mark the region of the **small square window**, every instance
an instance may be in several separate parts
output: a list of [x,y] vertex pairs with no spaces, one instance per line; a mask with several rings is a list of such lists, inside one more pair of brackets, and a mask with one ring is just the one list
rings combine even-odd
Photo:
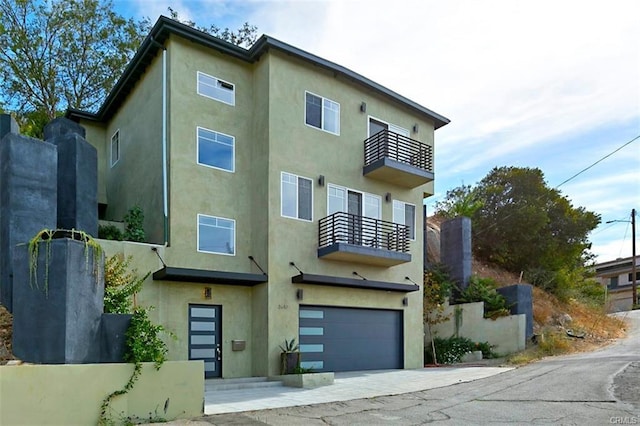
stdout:
[[197,158],[198,164],[207,166],[231,172],[235,171],[235,137],[217,132],[205,128],[197,127]]
[[197,74],[197,91],[199,95],[211,98],[230,105],[235,105],[235,85],[198,71]]
[[340,134],[340,106],[337,102],[306,92],[305,95],[305,122],[306,124],[323,130],[338,135]]
[[119,160],[120,156],[120,147],[119,132],[119,128],[113,135],[111,139],[111,147],[110,164],[112,168]]
[[219,217],[198,214],[198,235],[197,240],[198,251],[208,253],[228,255],[235,255],[235,220]]

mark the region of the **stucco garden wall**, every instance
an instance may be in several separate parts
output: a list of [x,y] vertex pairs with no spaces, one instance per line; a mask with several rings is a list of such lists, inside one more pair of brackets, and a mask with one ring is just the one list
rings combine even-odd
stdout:
[[[90,364],[68,365],[21,365],[0,367],[0,425],[48,425],[97,424],[103,399],[112,392],[122,388],[127,382],[133,370],[133,364]],[[203,361],[183,361],[178,362],[165,362],[160,369],[156,370],[153,363],[144,363],[141,376],[129,393],[114,398],[111,405],[111,419],[120,425],[128,416],[148,420],[150,416],[170,420],[180,418],[190,418],[202,415],[204,391]]]
[[[456,334],[461,337],[465,337],[475,342],[488,342],[495,347],[493,352],[504,355],[516,352],[525,349],[526,316],[524,314],[501,317],[494,319],[483,318],[483,302],[452,305],[446,305],[444,314],[450,317],[448,321],[432,326],[434,337],[447,338]],[[455,309],[461,309],[461,314],[458,320],[457,334]],[[425,325],[425,344],[431,341],[427,327]]]

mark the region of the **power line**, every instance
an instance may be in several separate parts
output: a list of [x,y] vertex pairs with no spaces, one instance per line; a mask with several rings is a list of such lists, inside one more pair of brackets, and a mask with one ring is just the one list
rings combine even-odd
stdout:
[[603,157],[598,160],[592,164],[575,174],[558,185],[554,188],[556,189],[568,182],[572,180],[581,174],[585,172],[599,163],[614,154],[622,149],[636,140],[640,138],[640,134],[615,150]]

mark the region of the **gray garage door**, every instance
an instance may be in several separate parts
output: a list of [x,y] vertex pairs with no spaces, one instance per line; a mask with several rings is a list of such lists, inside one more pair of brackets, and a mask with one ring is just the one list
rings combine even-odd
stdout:
[[403,350],[402,311],[311,306],[302,305],[299,312],[299,327],[301,362],[302,368],[311,368],[315,371],[349,371],[403,368]]

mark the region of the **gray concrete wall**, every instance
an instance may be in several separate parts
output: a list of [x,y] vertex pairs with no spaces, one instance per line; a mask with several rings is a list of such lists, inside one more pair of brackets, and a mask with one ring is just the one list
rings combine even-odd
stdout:
[[57,211],[57,150],[55,146],[35,139],[8,132],[0,142],[0,301],[11,313],[13,309],[12,292],[12,254],[16,244],[28,242],[35,234],[44,228],[55,228]]
[[58,183],[57,208],[57,227],[64,229],[74,229],[81,230],[94,237],[98,235],[98,189],[97,176],[98,170],[97,150],[84,139],[84,128],[71,120],[62,118],[51,121],[45,128],[45,136],[48,142],[58,146],[58,164],[57,177]]
[[526,339],[530,339],[533,335],[533,321],[532,286],[528,284],[518,284],[500,288],[496,291],[505,298],[508,306],[510,306],[510,313],[513,315],[524,314],[526,319]]
[[441,262],[449,268],[451,278],[462,291],[468,286],[471,275],[472,259],[471,232],[471,222],[470,218],[464,217],[458,217],[442,223],[440,239],[441,243]]
[[72,363],[92,363],[100,361],[100,327],[103,308],[104,286],[104,258],[103,254],[94,259],[95,254],[92,249],[85,246],[84,242],[64,238],[39,243],[37,264],[31,265],[27,245],[20,245],[15,248],[13,267],[14,273],[13,352],[18,358],[28,362],[53,364]]

